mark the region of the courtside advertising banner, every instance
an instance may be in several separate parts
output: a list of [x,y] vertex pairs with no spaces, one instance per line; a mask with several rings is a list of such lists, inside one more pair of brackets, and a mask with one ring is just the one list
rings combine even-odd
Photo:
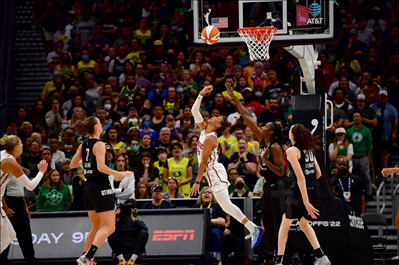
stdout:
[[[204,254],[203,244],[204,236],[204,212],[200,211],[180,212],[174,212],[166,213],[160,209],[160,214],[152,213],[147,215],[145,210],[140,210],[139,219],[145,222],[149,231],[149,237],[146,249],[147,256],[171,256],[175,255],[188,256],[199,256]],[[91,224],[88,216],[58,217],[54,214],[55,218],[50,215],[43,217],[39,215],[33,216],[31,220],[32,238],[36,258],[40,259],[59,258],[76,258],[82,254],[84,242],[91,228]],[[9,258],[14,260],[23,259],[23,255],[16,239],[11,245],[9,254]],[[96,253],[96,257],[111,257],[112,252],[107,241],[106,241]]]

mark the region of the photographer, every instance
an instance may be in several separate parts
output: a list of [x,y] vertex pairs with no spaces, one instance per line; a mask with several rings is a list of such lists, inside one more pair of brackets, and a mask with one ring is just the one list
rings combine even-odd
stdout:
[[[137,204],[134,199],[130,199],[121,204],[120,203],[116,212],[116,219],[115,232],[108,237],[108,241],[111,248],[114,256],[116,256],[120,264],[134,264],[141,254],[145,252],[145,247],[147,243],[149,234],[148,233],[148,229],[144,222],[137,219],[137,215],[138,213],[136,208]],[[127,263],[126,262],[123,255],[126,253],[132,253],[131,257]]]

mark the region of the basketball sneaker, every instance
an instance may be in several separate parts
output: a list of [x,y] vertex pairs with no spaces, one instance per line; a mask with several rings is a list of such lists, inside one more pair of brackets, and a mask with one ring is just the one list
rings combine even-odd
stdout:
[[127,260],[122,259],[121,261],[120,259],[118,265],[125,265],[129,264],[125,261]]
[[326,255],[324,255],[320,258],[316,258],[316,262],[315,260],[314,265],[331,265],[331,263]]
[[261,241],[262,237],[264,233],[264,228],[259,226],[256,226],[253,233],[251,233],[244,238],[247,239],[251,238],[252,243],[251,244],[251,248],[256,248],[254,247],[258,246]]
[[89,259],[85,257],[87,256],[83,255],[81,256],[76,260],[77,262],[77,264],[84,265],[94,265],[98,263],[94,262],[94,258],[90,259]]
[[136,263],[132,260],[134,259],[129,259],[129,261],[125,264],[129,265],[133,265]]

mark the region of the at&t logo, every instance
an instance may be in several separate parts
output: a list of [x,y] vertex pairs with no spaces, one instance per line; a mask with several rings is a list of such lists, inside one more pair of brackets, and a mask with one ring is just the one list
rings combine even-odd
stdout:
[[317,18],[315,17],[321,14],[321,8],[320,4],[316,3],[312,3],[309,7],[309,14],[314,18],[309,18],[307,22],[309,24],[322,24],[323,22],[323,18]]

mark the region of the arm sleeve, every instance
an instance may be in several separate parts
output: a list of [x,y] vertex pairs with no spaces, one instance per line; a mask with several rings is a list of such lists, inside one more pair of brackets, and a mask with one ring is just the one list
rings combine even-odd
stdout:
[[191,110],[195,121],[197,124],[203,122],[203,118],[199,111],[202,99],[202,96],[200,95],[199,94]]
[[28,190],[32,191],[39,183],[43,176],[43,174],[44,173],[40,172],[36,175],[36,177],[31,180],[24,174],[22,176],[18,177],[18,179],[22,185],[23,184]]

